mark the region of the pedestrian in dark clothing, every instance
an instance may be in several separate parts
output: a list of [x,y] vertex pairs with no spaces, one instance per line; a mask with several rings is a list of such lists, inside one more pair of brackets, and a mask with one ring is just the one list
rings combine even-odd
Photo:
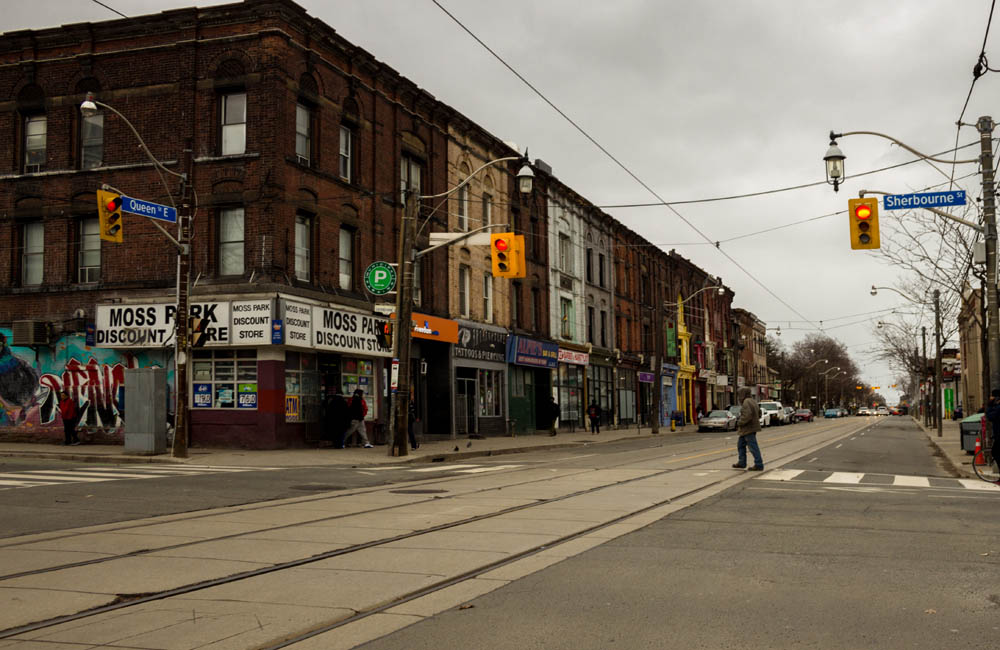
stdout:
[[417,419],[415,404],[412,398],[409,402],[408,415],[408,436],[410,445],[412,450],[418,449],[419,445],[416,441],[414,430],[414,424]]
[[602,416],[602,408],[593,400],[588,408],[588,416],[590,420],[591,432],[595,435],[600,433],[600,420]]
[[331,438],[334,448],[340,449],[344,448],[344,435],[347,428],[350,424],[350,418],[348,405],[339,387],[335,387],[327,400],[324,426],[325,434]]
[[738,462],[731,467],[741,469],[747,468],[747,450],[748,446],[754,460],[754,465],[748,469],[755,471],[761,471],[764,467],[762,458],[756,437],[757,432],[761,430],[760,421],[760,409],[749,388],[741,387],[736,395],[741,402],[741,409],[737,424],[739,432],[738,445]]
[[58,407],[63,422],[64,432],[64,445],[79,445],[80,442],[76,432],[77,418],[78,417],[76,403],[65,390],[60,393],[60,399]]
[[365,422],[364,420],[368,410],[367,404],[363,398],[364,393],[362,389],[356,389],[349,404],[349,413],[350,423],[349,427],[344,435],[345,440],[355,433],[358,433],[362,443],[365,448],[373,448],[367,437]]
[[991,426],[990,432],[992,441],[991,449],[991,453],[994,459],[997,459],[1000,452],[1000,445],[997,444],[997,439],[1000,438],[1000,421],[1000,389],[994,389],[987,404],[985,415]]
[[549,404],[547,405],[549,421],[550,436],[556,436],[556,431],[557,421],[561,414],[559,405],[553,396],[550,396]]

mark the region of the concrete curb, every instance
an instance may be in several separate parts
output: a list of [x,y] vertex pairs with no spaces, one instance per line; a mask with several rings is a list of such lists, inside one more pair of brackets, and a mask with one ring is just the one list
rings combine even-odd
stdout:
[[937,443],[936,429],[928,429],[917,417],[911,416],[912,421],[924,432],[932,446],[937,450],[939,456],[949,469],[959,476],[965,478],[977,478],[974,473],[966,470],[957,465],[944,448]]

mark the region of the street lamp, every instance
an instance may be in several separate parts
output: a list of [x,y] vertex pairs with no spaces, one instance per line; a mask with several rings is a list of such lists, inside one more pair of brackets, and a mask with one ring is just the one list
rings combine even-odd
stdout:
[[[892,137],[879,132],[867,131],[857,131],[841,133],[830,132],[830,147],[824,157],[826,164],[828,182],[833,185],[835,190],[844,179],[844,156],[837,146],[836,139],[852,135],[871,135],[887,139],[922,159],[948,164],[979,163],[982,182],[982,198],[983,230],[985,237],[986,259],[992,261],[986,264],[987,281],[984,299],[987,311],[987,343],[990,374],[989,381],[991,390],[1000,388],[1000,306],[998,302],[996,203],[995,173],[992,148],[992,133],[996,125],[990,116],[982,116],[977,121],[976,126],[980,136],[980,155],[977,159],[949,160],[927,155]],[[976,224],[966,223],[971,226],[979,228]]]
[[[394,398],[393,419],[393,443],[387,451],[390,456],[407,456],[407,435],[410,393],[410,354],[412,338],[412,315],[414,282],[413,265],[421,253],[415,250],[417,212],[420,200],[447,197],[466,185],[482,170],[502,162],[521,161],[522,165],[516,176],[520,193],[527,195],[532,192],[534,173],[529,165],[526,151],[525,156],[509,156],[490,161],[482,165],[456,186],[445,192],[433,195],[418,195],[414,189],[408,186],[405,190],[405,199],[398,253],[398,269],[401,280],[396,303],[396,323],[393,356],[398,364],[397,390]],[[449,241],[453,244],[467,237]]]
[[[175,411],[172,456],[182,458],[187,457],[189,417],[188,419],[187,372],[190,343],[188,332],[188,304],[190,276],[190,252],[188,215],[178,214],[178,233],[176,239],[153,219],[152,223],[176,246],[178,267],[176,293],[175,334]],[[92,118],[102,108],[115,114],[128,126],[137,139],[161,179],[172,207],[177,207],[163,172],[181,178],[181,203],[184,208],[189,175],[172,171],[164,166],[152,153],[132,123],[120,112],[111,106],[96,100],[94,93],[88,93],[80,106],[81,115]]]
[[828,399],[828,377],[829,373],[841,370],[839,366],[835,366],[827,369],[827,370],[818,373],[817,382],[817,393],[818,391],[818,377],[821,376],[824,378],[824,406]]

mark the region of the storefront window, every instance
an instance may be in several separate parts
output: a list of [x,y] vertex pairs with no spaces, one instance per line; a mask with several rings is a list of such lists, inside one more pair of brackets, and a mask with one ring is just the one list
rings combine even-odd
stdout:
[[193,354],[192,389],[192,408],[257,409],[257,362],[255,350],[231,350],[195,350]]
[[576,365],[561,363],[558,368],[558,399],[561,413],[559,426],[579,426],[582,422],[584,405],[582,392],[585,367]]
[[479,369],[478,374],[478,389],[479,417],[499,417],[503,415],[503,397],[504,375],[503,371]]
[[376,407],[376,397],[374,378],[374,362],[370,360],[344,358],[341,362],[341,388],[344,395],[348,398],[352,396],[355,390],[360,388],[364,393],[364,398],[368,406],[367,420],[373,420],[378,411]]
[[286,422],[313,422],[318,421],[320,409],[320,386],[316,354],[293,352],[286,352],[285,379]]
[[601,424],[610,424],[613,420],[613,387],[612,368],[608,366],[591,365],[587,367],[588,385],[588,396],[587,407],[591,402],[595,402],[600,406],[602,413]]

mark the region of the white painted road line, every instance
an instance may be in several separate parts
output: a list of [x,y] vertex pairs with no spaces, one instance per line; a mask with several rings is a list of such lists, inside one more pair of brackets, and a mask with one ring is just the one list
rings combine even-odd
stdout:
[[895,475],[894,478],[893,485],[896,486],[923,487],[930,487],[930,483],[927,477]]
[[863,473],[835,472],[828,477],[822,482],[845,484],[858,484],[864,475]]
[[988,491],[1000,491],[1000,486],[976,479],[958,479],[960,483],[964,485],[968,489]]
[[768,472],[761,477],[762,480],[767,480],[784,481],[791,480],[803,473],[805,470],[784,469],[782,470],[773,470]]
[[479,467],[461,470],[458,470],[457,473],[472,474],[517,468],[520,465],[500,465],[496,466]]
[[440,465],[417,469],[412,469],[409,471],[418,473],[439,471],[461,469],[476,467],[475,465],[461,464],[457,465]]
[[133,478],[138,479],[159,478],[160,476],[149,474],[119,473],[98,471],[82,470],[74,470],[73,472],[54,470],[38,470],[31,473],[39,475],[38,478],[44,480],[49,475],[58,475],[62,476],[71,475],[77,475],[76,472],[79,471],[78,476],[83,479],[90,477],[103,477],[116,479]]
[[0,479],[7,479],[23,481],[43,481],[82,482],[100,482],[114,480],[113,478],[107,477],[85,477],[75,476],[68,473],[65,475],[54,475],[50,474],[42,475],[31,473],[6,473],[0,475]]

